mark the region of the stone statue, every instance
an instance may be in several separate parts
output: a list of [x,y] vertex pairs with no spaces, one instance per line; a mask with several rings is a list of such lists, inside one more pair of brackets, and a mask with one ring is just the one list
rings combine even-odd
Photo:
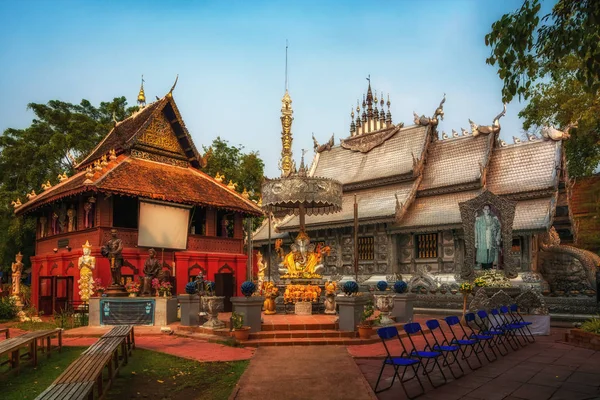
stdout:
[[498,249],[500,248],[501,234],[501,227],[500,222],[496,216],[491,214],[491,208],[488,204],[484,205],[482,215],[476,217],[475,222],[475,237],[476,259],[476,263],[481,264],[482,269],[491,269],[493,265],[498,259]]
[[39,218],[40,226],[40,237],[42,238],[46,237],[46,231],[47,217],[43,216]]
[[117,229],[111,229],[111,239],[102,247],[101,254],[109,259],[111,272],[112,281],[111,285],[121,286],[121,269],[123,262],[122,254],[123,246],[122,241],[117,236]]
[[67,210],[67,217],[68,221],[67,226],[68,226],[67,231],[70,232],[74,231],[75,229],[75,212],[74,208],[71,208]]
[[20,296],[20,286],[21,274],[24,266],[22,262],[23,256],[20,251],[15,257],[17,262],[13,262],[11,267],[12,271],[12,296]]
[[565,140],[570,138],[570,130],[578,127],[578,121],[570,123],[564,127],[562,131],[555,128],[551,126],[546,126],[542,128],[541,133],[542,137],[546,140],[552,140],[556,141]]
[[336,314],[336,303],[335,301],[337,285],[336,282],[328,281],[325,287],[326,292],[324,306],[325,304],[325,314]]
[[89,202],[86,202],[84,205],[84,210],[85,214],[84,221],[84,226],[85,228],[89,228],[92,227],[91,219],[90,218],[90,214],[92,210],[93,206],[93,204]]
[[52,219],[52,223],[51,221],[52,227],[52,234],[54,235],[59,233],[58,219],[59,217],[57,213],[55,212],[53,212],[51,217]]
[[257,275],[258,283],[258,287],[262,289],[264,281],[265,276],[265,272],[267,268],[267,266],[263,261],[263,256],[262,254],[259,250],[257,253],[257,266],[258,270]]
[[156,278],[162,280],[163,277],[161,271],[162,270],[160,261],[156,259],[156,251],[152,248],[148,250],[149,258],[145,262],[143,271],[145,276],[144,275],[143,282],[142,295],[152,295],[152,280]]
[[91,246],[87,240],[86,243],[82,246],[83,250],[83,254],[78,260],[78,267],[80,271],[80,278],[78,282],[79,286],[79,292],[81,300],[85,302],[89,301],[90,296],[93,292],[93,271],[95,268],[96,261],[95,257],[91,256]]
[[477,136],[481,134],[485,135],[492,134],[498,134],[501,128],[500,124],[500,120],[506,113],[506,104],[503,104],[503,111],[496,116],[493,121],[492,125],[482,126],[478,125],[469,119],[469,123],[470,123],[473,136]]
[[315,245],[310,243],[310,239],[306,233],[301,231],[296,238],[295,243],[291,245],[291,252],[284,256],[280,241],[276,241],[276,250],[283,260],[280,264],[279,272],[284,277],[296,278],[301,277],[310,278],[319,276],[320,272],[324,270],[324,266],[321,263],[321,257],[323,253],[329,253],[330,249],[328,246],[322,249],[320,247],[315,250]]

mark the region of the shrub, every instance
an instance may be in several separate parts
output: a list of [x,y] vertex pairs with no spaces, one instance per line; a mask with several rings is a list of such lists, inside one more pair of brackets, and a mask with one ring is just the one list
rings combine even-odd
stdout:
[[387,289],[388,285],[386,281],[380,280],[382,281],[377,282],[377,289],[380,291],[385,291]]
[[252,282],[250,281],[246,281],[242,283],[241,287],[241,291],[244,296],[249,297],[256,291],[256,285]]
[[4,297],[0,299],[0,320],[10,320],[15,318],[17,314],[18,310],[16,306],[15,300],[11,297]]
[[592,319],[586,321],[581,325],[581,329],[587,332],[595,333],[596,334],[600,334],[600,318],[590,318]]
[[343,292],[348,296],[349,296],[358,292],[359,288],[358,284],[354,281],[348,281],[344,284],[343,288]]
[[395,282],[394,287],[394,291],[399,294],[405,293],[406,292],[408,287],[407,283],[401,280],[399,280]]
[[196,282],[188,282],[185,287],[185,292],[190,295],[193,295],[197,293],[198,291],[198,286]]

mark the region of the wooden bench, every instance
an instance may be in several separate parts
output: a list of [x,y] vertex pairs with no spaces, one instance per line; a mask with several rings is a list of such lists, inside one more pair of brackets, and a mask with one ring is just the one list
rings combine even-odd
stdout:
[[46,353],[47,358],[51,357],[50,356],[51,346],[51,339],[56,336],[57,342],[58,351],[61,352],[62,348],[62,329],[58,328],[53,329],[38,331],[29,332],[25,334],[20,336],[20,337],[33,339],[35,342],[35,346],[36,351],[33,355],[34,361],[34,365],[37,365],[38,358],[37,357],[37,350],[41,349],[42,353]]
[[[94,399],[94,385],[96,385],[98,396],[101,400],[116,375],[121,365],[125,365],[134,346],[133,337],[133,326],[118,326],[113,328],[82,353],[80,357],[68,366],[52,385],[35,399],[40,400],[86,399],[90,400]],[[103,379],[103,369],[108,368],[107,381]]]
[[9,339],[10,337],[10,335],[9,328],[4,328],[0,327],[0,335],[4,334],[6,339]]
[[[20,351],[23,348],[28,348],[28,352],[22,355],[29,355],[33,362],[33,366],[37,366],[38,359],[37,354],[38,348],[42,348],[42,351],[46,353],[48,357],[50,356],[51,342],[52,337],[58,337],[58,347],[60,352],[62,345],[62,330],[58,328],[54,329],[29,332],[23,335],[14,338],[10,338],[0,342],[0,358],[6,355],[9,355],[9,360],[2,363],[2,364],[10,363],[12,369],[18,369],[21,356]],[[38,341],[42,344],[38,347]]]

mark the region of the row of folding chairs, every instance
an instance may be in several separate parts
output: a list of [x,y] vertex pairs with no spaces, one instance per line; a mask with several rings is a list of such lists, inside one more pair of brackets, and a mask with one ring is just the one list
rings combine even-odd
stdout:
[[[474,370],[483,366],[481,354],[490,362],[497,360],[499,355],[507,355],[510,347],[514,351],[536,340],[529,328],[530,322],[525,321],[519,312],[517,304],[513,304],[509,307],[503,306],[498,309],[492,309],[489,313],[484,310],[465,314],[465,324],[461,324],[458,316],[448,316],[444,320],[449,330],[443,331],[439,320],[433,319],[425,322],[430,333],[425,333],[420,324],[415,322],[403,325],[408,341],[401,339],[397,326],[380,327],[377,332],[382,341],[387,354],[383,362],[375,387],[376,393],[390,389],[398,379],[403,390],[409,399],[422,395],[425,390],[419,374],[424,375],[435,389],[448,381],[443,367],[445,366],[455,380],[466,374],[458,359],[464,360],[470,369]],[[394,368],[394,375],[388,387],[378,388],[386,365]],[[410,396],[403,383],[416,379],[421,390],[418,394]],[[435,385],[430,375],[435,372],[440,372],[443,383]],[[396,339],[400,343],[401,354],[393,355],[391,348]],[[423,339],[422,346],[416,346],[417,338]],[[453,366],[457,367],[458,371],[453,370]],[[471,357],[473,354],[478,363]]]

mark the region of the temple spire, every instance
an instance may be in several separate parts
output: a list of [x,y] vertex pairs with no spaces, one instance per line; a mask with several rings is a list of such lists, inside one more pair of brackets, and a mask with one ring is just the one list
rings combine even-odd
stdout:
[[282,143],[282,147],[281,158],[279,162],[279,167],[282,172],[282,177],[286,177],[293,173],[295,169],[294,162],[292,156],[292,140],[293,142],[291,127],[293,119],[292,100],[288,91],[287,66],[287,55],[288,45],[286,39],[286,55],[285,93],[282,99],[281,117],[282,129],[281,137]]
[[140,91],[139,92],[137,99],[138,106],[143,107],[146,105],[146,100],[144,90],[144,82],[143,75],[142,75]]

